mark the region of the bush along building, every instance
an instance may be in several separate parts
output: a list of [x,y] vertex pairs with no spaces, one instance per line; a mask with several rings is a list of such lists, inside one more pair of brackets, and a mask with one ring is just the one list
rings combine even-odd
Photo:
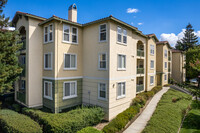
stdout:
[[48,107],[53,113],[58,113],[67,108],[82,104],[102,106],[106,114],[105,119],[110,120],[118,114],[130,106],[131,101],[138,93],[151,90],[154,86],[168,84],[168,79],[171,75],[171,48],[168,42],[160,42],[154,34],[145,35],[136,28],[112,16],[107,17],[87,23],[81,24],[77,22],[77,6],[74,4],[68,8],[68,19],[64,19],[53,15],[49,19],[27,13],[17,12],[12,20],[13,24],[20,33],[22,37],[23,47],[20,51],[19,60],[24,69],[19,79],[15,84],[15,97],[16,101],[30,108],[39,107]]

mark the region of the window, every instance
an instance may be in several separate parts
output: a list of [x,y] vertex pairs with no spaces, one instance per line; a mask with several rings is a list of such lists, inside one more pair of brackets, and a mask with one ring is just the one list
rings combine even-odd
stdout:
[[51,24],[45,27],[44,28],[44,42],[46,43],[54,41],[53,40],[53,25]]
[[98,86],[98,99],[105,100],[106,100],[107,96],[106,95],[106,84],[104,83],[99,83]]
[[48,99],[52,100],[52,82],[46,81],[44,81],[44,97]]
[[102,70],[106,70],[106,54],[105,53],[101,53],[100,55],[99,53],[99,69]]
[[118,55],[118,69],[125,70],[126,68],[126,56],[124,55]]
[[[122,28],[118,26],[117,29],[117,42],[125,44],[127,43],[127,30],[123,29]],[[122,39],[122,37],[123,37],[123,38]]]
[[70,32],[70,27],[67,25],[63,25],[63,41],[68,42],[69,42]]
[[154,83],[154,76],[150,76],[150,85],[153,85]]
[[25,80],[21,80],[21,85],[20,89],[24,90],[26,88],[26,84]]
[[165,73],[164,78],[164,80],[167,81],[167,75]]
[[50,53],[46,53],[48,54],[44,54],[44,69],[49,70],[53,69],[52,68],[52,54]]
[[118,82],[117,89],[117,98],[120,98],[125,97],[125,90],[126,92],[125,82],[120,82],[119,84]]
[[100,34],[99,32],[99,37],[100,43],[102,41],[106,41],[106,38],[107,34],[106,36],[107,29],[107,25],[106,24],[102,24],[99,26],[99,30]]
[[167,62],[165,62],[165,69],[167,69]]
[[153,69],[154,69],[154,60],[151,60],[150,64],[150,68]]
[[20,63],[21,65],[25,65],[26,63],[26,59],[25,55],[24,55],[20,56],[19,60],[20,58]]
[[78,29],[74,27],[72,27],[72,43],[78,43]]
[[77,59],[76,54],[65,54],[64,57],[64,69],[76,69],[76,68],[77,62],[76,64]]
[[53,25],[51,25],[53,24],[49,25],[49,42],[53,41]]
[[150,54],[153,55],[154,55],[154,45],[150,45]]
[[77,82],[75,81],[72,81],[68,82],[64,82],[63,87],[63,99],[67,99],[77,97]]
[[48,27],[45,27],[44,30],[44,42],[48,42]]
[[167,50],[164,51],[164,55],[167,59]]
[[123,43],[126,44],[127,42],[127,31],[125,30],[123,30]]

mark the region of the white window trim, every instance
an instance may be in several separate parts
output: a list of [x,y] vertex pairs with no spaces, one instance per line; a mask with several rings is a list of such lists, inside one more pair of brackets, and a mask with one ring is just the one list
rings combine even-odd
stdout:
[[[74,54],[74,53],[64,53],[64,67],[63,68],[64,68],[64,70],[77,70],[77,54]],[[71,59],[71,55],[75,55],[75,59],[76,61],[75,61],[75,67],[73,68],[70,67],[70,68],[65,68],[65,56],[66,54],[69,54]],[[71,62],[70,62],[71,63]],[[70,65],[71,65],[71,64]]]
[[[99,42],[107,42],[107,38],[108,34],[107,36],[108,32],[107,27],[107,23],[102,23],[104,24],[100,24],[99,27]],[[102,25],[106,25],[106,40],[100,40],[100,26]]]
[[[128,38],[126,34],[127,39],[126,43],[123,43],[123,36],[124,36],[123,32],[125,29],[127,33],[127,29],[126,28],[122,28],[122,27],[118,25],[117,28],[117,38],[116,36],[117,44],[128,46],[127,45]],[[122,31],[121,36],[121,42],[118,41],[118,27],[121,28]]]
[[[150,76],[150,84],[151,86],[154,85],[154,76]],[[151,77],[153,77],[153,83],[151,83]]]
[[[107,53],[99,53],[98,56],[98,70],[107,70]],[[101,55],[104,54],[106,55],[106,68],[100,68],[100,55]]]
[[[66,81],[68,82],[64,82],[63,85],[63,100],[69,99],[77,97],[77,81]],[[75,83],[75,95],[65,96],[64,97],[65,93],[65,83],[69,83],[70,85],[70,91],[71,89],[71,83]]]
[[[50,43],[53,42],[54,38],[54,27],[53,23],[50,24],[44,27],[44,44]],[[50,32],[49,33],[50,29],[50,25],[52,25],[52,40],[51,41],[49,40],[50,38],[49,34]],[[47,26],[47,41],[45,43],[45,29]]]
[[[98,99],[101,100],[107,101],[107,84],[105,83],[98,83]],[[100,84],[105,84],[105,98],[100,97]]]
[[[117,70],[120,71],[125,71],[126,69],[126,61],[127,63],[126,55],[121,54],[117,54]],[[119,60],[118,61],[119,56],[120,55],[125,56],[125,68],[119,68],[118,64],[119,66],[119,61],[118,63]]]
[[[77,27],[72,26],[71,29],[72,27],[71,32],[71,43],[74,44],[78,44],[78,29]],[[72,42],[72,38],[73,32],[72,34],[73,30],[72,30],[74,28],[76,28],[77,30],[77,36],[76,34],[77,38],[77,42]]]
[[[154,60],[150,60],[150,69],[153,70],[154,70],[155,64]],[[151,61],[153,61],[153,69],[151,66]]]
[[[63,24],[63,28],[62,37],[63,37],[62,42],[66,43],[70,43],[70,27],[69,25]],[[65,26],[69,27],[69,41],[64,40],[64,26]]]
[[[150,47],[150,55],[154,56],[155,54],[155,46],[151,44]],[[153,50],[153,53],[151,53],[151,50]]]
[[[51,100],[53,100],[52,95],[52,82],[48,81],[44,81],[44,98]],[[46,96],[45,93],[45,83],[48,83],[49,84],[50,82],[51,86],[51,92],[50,90],[51,94],[51,98],[50,96]]]
[[[50,53],[44,53],[44,70],[52,70],[52,63],[53,65],[52,60],[53,62],[52,52],[48,52]],[[46,54],[51,54],[51,67],[49,68],[45,68],[45,64],[46,66],[45,62],[46,64],[45,57]]]
[[164,62],[164,68],[167,69],[168,65],[166,65],[166,66],[165,68],[165,63],[168,64],[166,63],[168,62]]
[[[117,89],[116,87],[117,91],[117,100],[123,98],[127,97],[126,96],[126,82],[124,81],[120,82],[117,82]],[[125,83],[125,94],[123,96],[123,92],[121,96],[118,96],[118,84],[121,83]],[[123,91],[122,88],[121,91]]]

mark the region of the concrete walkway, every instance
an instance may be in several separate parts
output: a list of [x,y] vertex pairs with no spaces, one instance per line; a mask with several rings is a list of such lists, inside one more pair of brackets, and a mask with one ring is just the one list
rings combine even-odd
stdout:
[[156,94],[154,96],[151,100],[147,106],[138,118],[122,133],[141,133],[145,127],[147,123],[150,119],[152,115],[155,110],[158,103],[163,94],[167,92],[170,87],[163,87],[163,89]]

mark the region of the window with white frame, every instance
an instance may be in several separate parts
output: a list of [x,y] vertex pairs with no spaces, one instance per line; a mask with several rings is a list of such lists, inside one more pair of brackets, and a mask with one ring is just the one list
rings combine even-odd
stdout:
[[126,91],[126,85],[125,87],[126,83],[125,82],[121,82],[117,84],[117,98],[120,98],[125,97]]
[[126,68],[126,55],[120,55],[119,53],[118,58],[118,69],[120,69],[125,70]]
[[165,69],[167,69],[167,62],[165,62]]
[[127,30],[123,29],[123,43],[126,44],[127,42]]
[[150,54],[153,55],[154,55],[154,45],[150,45]]
[[44,42],[46,43],[54,41],[53,40],[53,24],[51,24],[49,25],[44,27]]
[[164,50],[164,55],[166,59],[167,57],[167,50]]
[[98,99],[105,100],[106,100],[107,96],[106,95],[107,89],[106,88],[106,84],[104,83],[99,83],[98,86]]
[[70,40],[69,41],[70,37],[70,27],[67,25],[63,25],[63,41],[65,42],[69,42]]
[[164,80],[167,81],[167,75],[165,73],[164,78]]
[[26,81],[25,80],[21,80],[21,85],[20,89],[24,90],[26,87]]
[[63,99],[66,99],[70,98],[77,97],[77,82],[75,81],[70,81],[68,82],[64,82],[63,87]]
[[51,53],[47,53],[45,54],[44,55],[44,69],[48,69],[46,70],[51,69],[52,69],[52,54]]
[[78,29],[74,27],[72,27],[72,43],[78,43]]
[[153,85],[154,83],[154,76],[150,76],[150,85]]
[[76,64],[77,60],[76,54],[65,54],[64,57],[64,69],[76,69],[77,67],[77,62]]
[[151,60],[150,63],[150,68],[153,69],[154,69],[154,60]]
[[107,34],[107,25],[105,24],[101,24],[99,27],[99,41],[101,42],[102,41],[106,41],[107,37],[106,38]]
[[122,42],[122,28],[121,27],[117,27],[117,40],[118,42]]
[[44,81],[44,97],[48,99],[51,99],[52,101],[52,82],[46,81]]
[[107,61],[106,60],[107,56],[106,58],[106,53],[100,53],[99,56],[99,69],[102,70],[106,70],[106,63]]

